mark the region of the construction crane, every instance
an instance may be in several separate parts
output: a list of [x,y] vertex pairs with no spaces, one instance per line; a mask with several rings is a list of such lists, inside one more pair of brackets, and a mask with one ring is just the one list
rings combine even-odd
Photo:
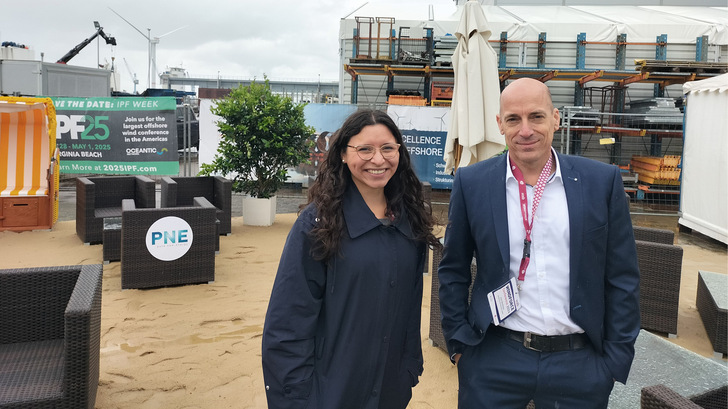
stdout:
[[133,73],[126,59],[124,57],[124,62],[128,71],[130,75],[133,79],[133,83],[134,87],[133,92],[135,95],[137,92],[137,84],[139,84],[139,80],[137,78],[136,73]]
[[94,25],[97,30],[95,34],[84,40],[72,49],[66,54],[57,61],[57,63],[65,64],[73,58],[84,48],[92,41],[97,37],[100,36],[105,40],[107,44],[114,46],[117,44],[115,38],[108,36],[104,33],[103,28],[99,25],[98,21],[94,21]]

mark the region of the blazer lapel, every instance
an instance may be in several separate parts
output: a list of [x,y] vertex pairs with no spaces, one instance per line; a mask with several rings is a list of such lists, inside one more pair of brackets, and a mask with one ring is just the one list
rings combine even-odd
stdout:
[[[559,163],[562,167],[561,172],[563,180],[569,214],[570,238],[570,281],[575,284],[576,280],[575,275],[578,269],[582,252],[584,207],[582,178],[580,173],[574,169],[568,158],[559,154]],[[575,286],[571,285],[572,292]]]
[[506,206],[506,187],[505,183],[506,177],[506,154],[500,156],[501,159],[491,168],[491,173],[490,177],[483,179],[493,181],[489,186],[489,195],[487,196],[490,201],[496,235],[504,266],[509,266],[510,260],[509,234],[508,225],[508,218]]

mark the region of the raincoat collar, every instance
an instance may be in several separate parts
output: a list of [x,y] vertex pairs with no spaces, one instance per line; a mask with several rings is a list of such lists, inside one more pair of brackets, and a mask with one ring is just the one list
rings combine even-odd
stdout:
[[[349,235],[352,239],[358,237],[375,228],[382,226],[382,224],[371,211],[353,182],[351,182],[347,188],[343,198],[343,209],[344,217]],[[414,239],[414,235],[407,217],[407,214],[402,207],[396,217],[392,225],[405,236],[410,239]]]

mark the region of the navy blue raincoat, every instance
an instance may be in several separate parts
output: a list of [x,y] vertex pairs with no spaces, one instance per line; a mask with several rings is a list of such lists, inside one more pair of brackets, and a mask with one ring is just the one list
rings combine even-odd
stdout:
[[265,321],[262,343],[263,370],[269,409],[297,408],[336,409],[404,409],[411,398],[411,392],[423,370],[420,328],[425,242],[415,241],[406,213],[400,211],[391,226],[386,226],[374,216],[352,182],[342,200],[346,229],[342,237],[339,255],[326,262],[314,261],[310,252],[312,244],[309,233],[317,221],[315,208],[311,205],[302,211],[289,234],[282,254]]

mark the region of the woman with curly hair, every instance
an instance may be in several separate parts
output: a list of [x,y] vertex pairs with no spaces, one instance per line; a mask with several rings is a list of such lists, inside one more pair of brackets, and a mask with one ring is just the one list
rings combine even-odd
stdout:
[[411,392],[423,370],[420,330],[422,291],[426,246],[440,244],[432,233],[433,221],[431,209],[424,201],[421,184],[414,171],[400,131],[385,111],[359,110],[350,116],[332,138],[327,156],[320,165],[317,179],[309,190],[309,203],[301,212],[286,241],[269,303],[263,334],[262,347],[263,370],[269,408],[339,408],[404,409],[411,398]]

